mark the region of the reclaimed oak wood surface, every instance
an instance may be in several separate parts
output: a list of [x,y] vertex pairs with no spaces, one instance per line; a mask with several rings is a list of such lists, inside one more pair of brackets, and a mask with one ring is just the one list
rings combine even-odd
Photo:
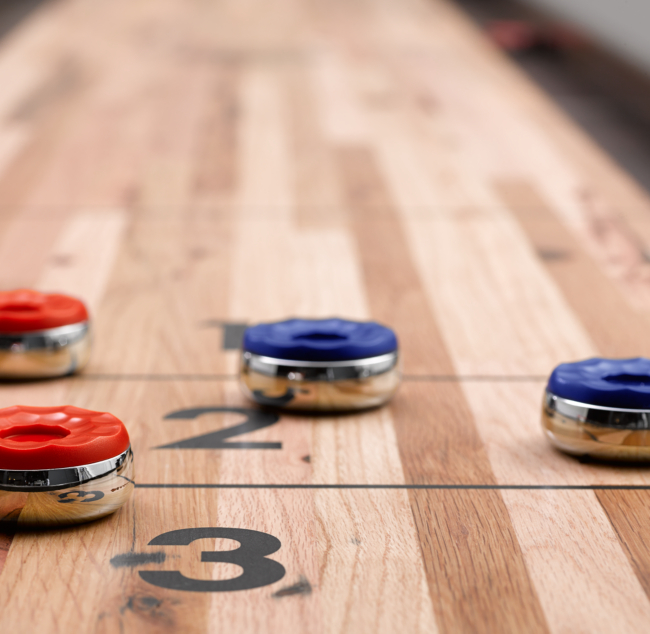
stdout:
[[[0,406],[69,404],[112,412],[124,420],[133,439],[137,485],[132,501],[112,517],[73,529],[0,535],[0,629],[4,632],[306,632],[337,634],[371,632],[646,632],[650,616],[650,471],[574,460],[549,448],[540,429],[539,410],[546,377],[556,363],[597,355],[650,355],[650,198],[478,33],[466,17],[444,0],[50,0],[0,41],[0,288],[30,286],[84,297],[94,316],[95,338],[92,362],[82,375],[55,381],[0,385]],[[376,319],[395,327],[400,339],[405,382],[389,407],[343,416],[263,413],[246,402],[236,383],[238,352],[224,342],[244,324],[299,315]],[[258,530],[282,544],[268,557],[284,566],[283,577],[249,590],[213,591],[243,571],[237,564],[214,561],[215,553],[236,549],[237,541],[197,529]],[[193,580],[185,590],[150,583],[171,570]],[[261,423],[257,431],[226,438],[217,434],[249,419]],[[162,543],[169,532],[185,530],[197,538],[187,544]],[[222,443],[255,442],[258,448],[223,447]],[[257,571],[254,556],[242,568]]]

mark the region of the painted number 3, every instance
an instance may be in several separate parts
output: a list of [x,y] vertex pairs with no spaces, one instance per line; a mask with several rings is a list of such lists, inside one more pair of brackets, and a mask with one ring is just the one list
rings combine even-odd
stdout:
[[93,502],[102,499],[105,494],[101,491],[88,491],[76,490],[58,494],[58,502],[62,504],[69,503],[82,502],[80,503]]
[[235,578],[219,580],[207,580],[190,578],[177,571],[138,571],[144,581],[159,587],[175,590],[201,592],[224,592],[251,589],[275,583],[285,575],[285,568],[277,562],[266,557],[279,550],[282,544],[276,537],[259,531],[236,528],[206,527],[175,530],[161,534],[150,541],[149,546],[185,546],[198,539],[211,538],[222,538],[235,540],[240,543],[240,547],[233,550],[219,551],[202,551],[201,562],[229,563],[239,565],[243,570],[242,574]]

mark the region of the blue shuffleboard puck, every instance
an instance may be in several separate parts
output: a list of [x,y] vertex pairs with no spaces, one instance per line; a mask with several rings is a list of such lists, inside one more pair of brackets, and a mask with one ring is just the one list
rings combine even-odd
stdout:
[[355,410],[379,405],[390,399],[399,385],[398,354],[398,340],[393,330],[375,322],[361,322],[336,318],[323,319],[293,319],[251,326],[245,331],[243,339],[240,378],[245,393],[260,404],[307,410]]
[[650,461],[650,360],[644,358],[624,359],[591,358],[583,361],[562,364],[556,367],[549,378],[543,403],[542,422],[548,438],[558,448],[568,453],[612,460]]

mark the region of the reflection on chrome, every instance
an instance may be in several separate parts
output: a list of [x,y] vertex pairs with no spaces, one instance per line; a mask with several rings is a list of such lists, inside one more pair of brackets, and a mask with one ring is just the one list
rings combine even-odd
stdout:
[[114,458],[78,467],[43,470],[28,470],[22,471],[0,470],[0,490],[17,491],[34,491],[55,490],[85,483],[119,471],[126,461],[132,457],[132,452],[130,446],[126,451]]

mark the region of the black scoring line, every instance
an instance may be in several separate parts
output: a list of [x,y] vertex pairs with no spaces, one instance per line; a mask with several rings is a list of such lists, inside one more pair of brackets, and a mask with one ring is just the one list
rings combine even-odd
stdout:
[[136,483],[135,488],[152,489],[329,489],[333,490],[342,489],[389,489],[408,490],[650,490],[650,485],[592,485],[514,485],[449,484],[212,484],[208,483],[190,484],[172,484]]
[[[69,378],[77,380],[152,381],[222,381],[237,380],[238,375],[234,374],[102,374],[84,373]],[[542,382],[547,380],[547,376],[524,375],[403,375],[402,381],[443,382]]]

